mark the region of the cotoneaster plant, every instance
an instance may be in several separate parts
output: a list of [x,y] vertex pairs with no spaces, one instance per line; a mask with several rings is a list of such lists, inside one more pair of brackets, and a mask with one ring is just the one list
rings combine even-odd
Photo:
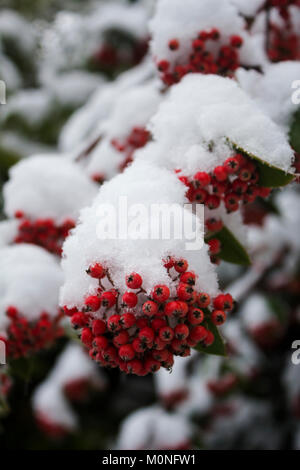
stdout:
[[58,304],[59,288],[62,282],[62,272],[56,259],[42,248],[27,244],[20,244],[1,249],[0,285],[1,289],[0,316],[0,336],[6,345],[7,360],[27,357],[52,345],[63,333],[61,322],[63,316]]
[[4,186],[4,209],[6,214],[11,220],[16,219],[12,224],[12,232],[11,243],[28,243],[38,245],[55,254],[60,255],[63,241],[74,226],[80,209],[90,202],[96,194],[98,188],[85,174],[81,172],[79,167],[67,159],[56,155],[46,155],[42,156],[32,156],[15,165],[10,171],[10,179]]
[[[139,193],[139,202],[149,209],[155,203],[177,203],[184,214],[185,188],[173,172],[160,168],[153,164],[137,161],[122,174],[105,184],[91,207],[82,212],[80,223],[64,244],[63,266],[66,281],[61,291],[61,304],[89,350],[90,356],[104,366],[118,367],[124,372],[142,375],[157,371],[160,367],[171,368],[176,355],[188,356],[192,347],[224,354],[225,350],[216,326],[223,324],[227,315],[233,308],[232,296],[220,293],[214,269],[210,261],[206,245],[198,251],[186,251],[184,239],[161,240],[157,239],[105,239],[97,238],[98,227],[97,211],[105,201],[113,204],[118,215],[119,196],[127,196],[130,205]],[[203,230],[203,222],[188,210],[187,215]],[[152,214],[149,221],[155,225],[160,221]],[[143,217],[140,225],[144,228],[148,218]],[[147,174],[147,185],[143,182]],[[89,236],[89,244],[84,242]]]

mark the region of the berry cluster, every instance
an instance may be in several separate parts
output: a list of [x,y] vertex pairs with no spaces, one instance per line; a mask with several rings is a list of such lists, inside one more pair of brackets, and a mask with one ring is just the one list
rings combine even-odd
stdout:
[[[166,85],[170,86],[180,81],[187,73],[218,74],[224,76],[231,76],[234,71],[239,67],[239,56],[238,49],[243,45],[243,39],[239,36],[235,35],[230,38],[230,43],[226,45],[221,45],[221,35],[219,30],[215,28],[209,31],[203,31],[199,32],[198,37],[192,41],[192,51],[186,64],[177,64],[171,71],[171,63],[167,60],[162,60],[158,62],[157,66],[162,75],[162,79]],[[168,48],[172,51],[179,50],[181,46],[179,40],[175,38],[169,41]],[[219,42],[219,49],[217,53],[211,53],[210,42],[214,43]]]
[[36,413],[35,417],[36,423],[39,429],[47,436],[51,438],[58,439],[62,438],[69,434],[69,429],[68,429],[62,425],[53,422],[49,419],[47,415],[39,411],[39,412]]
[[271,61],[276,62],[291,60],[300,60],[299,44],[300,38],[298,34],[293,30],[293,26],[291,20],[291,15],[289,10],[289,6],[294,5],[300,7],[300,3],[299,0],[269,0],[268,3],[269,7],[273,7],[278,8],[280,15],[284,22],[284,26],[280,26],[269,21],[267,34],[268,36],[268,42],[267,52]]
[[92,65],[100,69],[109,74],[116,73],[119,69],[123,70],[139,64],[144,57],[148,50],[148,40],[140,40],[138,41],[134,41],[130,44],[127,42],[123,44],[127,47],[120,47],[123,43],[116,44],[112,41],[106,41],[94,54],[92,58]]
[[[253,202],[258,196],[266,198],[270,193],[270,189],[259,185],[259,173],[256,165],[253,161],[238,153],[226,160],[224,164],[216,167],[211,173],[203,172],[198,172],[190,179],[182,175],[178,177],[188,188],[186,195],[190,202],[196,202],[204,204],[211,210],[218,208],[223,201],[228,213],[237,211],[240,207],[240,203],[246,203]],[[180,174],[180,169],[175,171]]]
[[91,357],[104,366],[113,367],[119,367],[122,371],[142,376],[158,370],[162,367],[171,370],[174,360],[174,355],[184,357],[190,355],[190,348],[195,346],[199,343],[205,347],[213,344],[215,338],[209,327],[209,321],[219,326],[226,321],[226,313],[233,308],[233,301],[230,294],[220,294],[212,301],[207,293],[197,292],[195,288],[196,276],[193,272],[188,272],[188,262],[183,259],[174,259],[170,257],[164,264],[176,291],[175,296],[171,297],[170,290],[167,285],[155,285],[149,297],[143,287],[143,279],[138,273],[132,273],[126,277],[126,284],[129,290],[122,295],[114,288],[104,289],[102,282],[105,277],[112,283],[108,270],[98,263],[90,266],[87,272],[90,276],[99,280],[99,288],[96,295],[90,295],[85,298],[85,308],[80,312],[75,308],[70,309],[64,307],[65,313],[71,317],[71,322],[76,329],[81,329],[81,339],[88,349]]
[[8,376],[5,372],[3,373],[0,372],[0,400],[2,396],[3,397],[6,397],[9,393],[11,389],[12,385],[12,381],[9,375]]
[[133,161],[133,155],[136,150],[145,146],[150,138],[150,133],[145,128],[141,127],[134,127],[128,136],[128,137],[121,141],[118,139],[112,139],[111,144],[116,150],[124,154],[124,159],[119,168],[122,172],[127,166],[127,165]]
[[18,227],[18,233],[14,241],[16,243],[31,243],[42,247],[54,254],[61,255],[62,245],[70,230],[75,227],[75,222],[69,219],[65,220],[61,225],[56,225],[53,219],[38,219],[34,221],[24,217],[24,215],[21,211],[17,211],[15,215],[16,218],[22,219]]
[[6,315],[10,318],[10,323],[7,329],[7,338],[1,338],[6,344],[7,356],[12,359],[16,359],[22,357],[30,355],[48,347],[58,338],[63,335],[63,330],[60,326],[59,323],[62,316],[60,312],[55,318],[49,316],[46,312],[41,313],[40,318],[33,322],[29,321],[26,317],[22,316],[18,310],[13,306],[9,306],[6,311]]

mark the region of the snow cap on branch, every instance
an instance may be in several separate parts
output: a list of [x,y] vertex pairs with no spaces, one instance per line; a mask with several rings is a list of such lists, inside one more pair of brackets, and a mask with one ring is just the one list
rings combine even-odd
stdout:
[[81,171],[80,167],[64,158],[54,155],[38,155],[22,161],[13,167],[10,171],[10,180],[4,185],[4,201],[5,211],[8,216],[13,217],[17,211],[22,211],[24,215],[32,219],[43,218],[52,218],[56,223],[61,223],[68,219],[76,219],[81,208],[89,204],[97,194],[97,185],[90,181],[88,177]]

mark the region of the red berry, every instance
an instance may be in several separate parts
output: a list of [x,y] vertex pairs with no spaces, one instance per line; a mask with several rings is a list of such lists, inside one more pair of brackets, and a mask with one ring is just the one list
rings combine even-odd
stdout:
[[136,320],[135,316],[131,313],[127,312],[129,313],[124,313],[120,318],[120,323],[123,328],[128,329],[135,325],[136,321]]
[[161,60],[157,65],[160,72],[164,72],[168,71],[169,67],[170,67],[170,63],[166,60]]
[[175,262],[173,258],[171,257],[170,257],[166,260],[164,260],[164,267],[167,269],[171,269],[174,265]]
[[170,316],[181,316],[182,310],[182,308],[179,302],[175,301],[171,301],[166,304],[164,310],[164,314],[169,317]]
[[116,303],[116,296],[114,292],[110,291],[106,291],[104,292],[103,292],[100,298],[101,304],[104,307],[108,309],[115,305]]
[[199,305],[201,308],[205,308],[209,306],[211,300],[209,295],[206,293],[199,293],[198,297],[198,301]]
[[108,339],[104,336],[98,336],[94,338],[93,343],[93,344],[96,349],[100,351],[104,351],[108,346]]
[[120,358],[125,361],[131,361],[135,356],[135,352],[132,346],[133,345],[127,344],[121,346],[118,353]]
[[213,172],[215,177],[218,180],[216,181],[222,182],[227,180],[227,172],[225,167],[223,166],[217,166],[214,170]]
[[207,347],[212,345],[215,339],[215,338],[212,332],[211,331],[207,331],[207,334],[203,341],[204,345]]
[[248,186],[246,182],[239,180],[241,179],[235,179],[237,180],[233,181],[232,186],[231,185],[233,191],[239,195],[240,195],[244,194],[247,190],[247,188]]
[[117,347],[119,347],[123,345],[128,343],[129,339],[129,335],[127,331],[123,330],[116,334],[116,335],[113,340],[114,345]]
[[189,284],[184,284],[180,283],[177,288],[177,295],[180,300],[185,301],[189,300],[192,298],[193,294],[193,287],[188,285]]
[[127,368],[128,372],[134,374],[139,375],[143,367],[142,362],[139,360],[135,359],[130,361],[127,363]]
[[165,326],[167,326],[167,323],[165,319],[161,318],[154,318],[151,323],[151,327],[154,331],[156,334],[159,330],[159,329]]
[[106,325],[104,321],[99,319],[97,319],[92,322],[92,331],[94,335],[94,336],[98,336],[104,334],[106,330]]
[[173,51],[178,50],[180,45],[179,41],[177,39],[173,39],[169,41],[168,46],[169,44],[169,49]]
[[230,40],[231,44],[231,46],[235,48],[239,48],[241,47],[243,43],[243,39],[239,36],[237,35],[233,35],[235,36],[231,36]]
[[220,220],[213,218],[211,218],[206,221],[206,226],[209,231],[216,232],[220,231],[223,227],[223,223],[222,220],[218,219]]
[[97,263],[93,265],[92,265],[88,268],[87,272],[90,276],[94,278],[101,279],[104,277],[105,277],[105,270],[103,266],[101,264]]
[[159,370],[161,366],[159,362],[157,360],[149,358],[149,359],[146,360],[144,366],[146,371],[150,372],[154,372],[153,373]]
[[147,344],[149,344],[153,342],[154,338],[154,332],[152,328],[148,327],[143,327],[145,328],[141,329],[138,335],[139,339]]
[[180,260],[175,261],[174,267],[177,272],[180,273],[184,273],[188,268],[188,263],[187,261],[183,259],[178,259]]
[[159,337],[162,341],[169,342],[174,338],[174,332],[172,328],[167,326],[165,326],[159,330]]
[[193,49],[197,51],[198,52],[203,50],[205,46],[205,44],[203,40],[199,39],[195,39],[192,44]]
[[178,303],[180,307],[180,312],[182,312],[178,315],[181,317],[185,317],[187,315],[189,308],[188,304],[186,302],[182,301],[178,301],[177,303]]
[[123,303],[129,307],[129,308],[133,308],[137,305],[138,299],[137,295],[135,293],[129,292],[125,292],[122,298]]
[[206,337],[208,333],[208,331],[202,326],[196,326],[191,330],[189,338],[194,342],[198,342],[203,341]]
[[265,198],[269,196],[271,191],[271,189],[266,187],[260,187],[259,189],[259,193],[260,197]]
[[90,296],[85,299],[85,304],[88,310],[91,311],[97,311],[100,307],[100,298],[96,296]]
[[232,174],[237,173],[240,167],[239,159],[235,157],[229,157],[225,162],[224,166],[227,172],[227,173]]
[[228,211],[231,212],[238,210],[239,206],[239,198],[234,192],[227,194],[225,197],[225,205]]
[[196,183],[196,187],[198,185],[202,187],[208,186],[211,182],[211,178],[209,174],[205,172],[199,172],[194,175],[194,179]]
[[82,332],[81,333],[81,339],[83,343],[87,346],[91,346],[93,338],[93,335],[91,330],[89,329],[91,328],[83,328]]
[[206,190],[202,189],[197,189],[193,191],[192,198],[193,201],[197,201],[199,204],[203,203],[207,200],[208,196],[208,192]]
[[146,348],[146,344],[141,339],[137,338],[135,338],[132,343],[132,346],[134,350],[138,353],[144,353],[144,352]]
[[220,205],[221,201],[219,197],[215,195],[210,195],[205,202],[205,205],[211,210],[218,208]]
[[[160,350],[154,350],[152,353],[152,355],[153,359],[158,360],[156,361],[162,362],[168,358],[168,350],[166,349],[162,349]],[[164,344],[165,346],[165,343]]]
[[220,253],[221,248],[221,244],[219,240],[215,238],[211,239],[207,242],[209,246],[209,250],[212,255]]
[[189,323],[193,325],[197,325],[203,322],[204,318],[204,312],[200,309],[194,308],[196,309],[192,309],[188,314],[188,319]]
[[[17,308],[13,306],[10,306],[6,308],[6,314],[9,318],[14,319],[18,316],[18,312]],[[71,312],[69,314],[69,316],[71,316],[78,311],[76,310],[78,309],[72,309],[67,311]],[[65,309],[67,307],[64,307],[64,311]]]
[[142,285],[142,281],[143,283],[142,277],[137,273],[133,272],[128,276],[126,278],[126,286],[132,289],[139,289]]
[[76,313],[72,316],[71,321],[72,324],[75,329],[80,328],[85,326],[87,322],[87,320],[86,315],[81,312],[77,312],[79,313]]
[[115,314],[108,318],[107,322],[107,326],[109,330],[113,332],[118,331],[121,329],[120,320],[121,320],[121,316],[117,314]]
[[157,314],[158,310],[158,306],[155,302],[151,301],[146,301],[143,305],[142,309],[144,314],[147,316],[151,317]]
[[[68,308],[67,306],[63,306],[64,314],[70,317],[72,317],[76,312],[77,314],[78,310],[76,307],[72,308]],[[6,314],[10,317],[9,310],[12,309],[17,311],[15,308],[15,307],[10,307],[6,310]]]
[[158,285],[154,287],[152,294],[153,299],[158,302],[164,302],[168,299],[170,295],[170,291],[168,287],[165,285]]
[[222,325],[226,320],[226,315],[224,311],[220,310],[216,310],[212,312],[212,320],[215,325]]
[[180,324],[176,326],[174,330],[175,336],[176,339],[182,340],[186,339],[189,335],[189,328],[184,324]]
[[213,303],[216,310],[232,310],[233,306],[233,300],[231,295],[229,294],[220,294],[215,298]]

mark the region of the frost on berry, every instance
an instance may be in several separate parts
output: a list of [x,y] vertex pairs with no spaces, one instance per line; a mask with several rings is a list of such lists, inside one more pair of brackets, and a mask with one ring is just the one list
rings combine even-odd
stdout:
[[7,216],[17,219],[18,223],[17,232],[14,239],[15,243],[32,243],[43,247],[54,254],[60,254],[63,241],[74,226],[81,208],[90,203],[96,194],[97,186],[88,179],[76,164],[68,161],[66,157],[47,155],[43,156],[35,156],[22,161],[13,167],[10,171],[10,178],[4,187],[4,209]]
[[37,352],[51,345],[63,333],[60,324],[61,314],[58,305],[59,288],[62,282],[62,273],[56,260],[51,255],[41,248],[31,245],[21,244],[1,249],[0,286],[2,292],[0,306],[0,335],[5,339],[8,358],[16,358]]
[[[104,243],[97,235],[97,209],[102,201],[111,201],[118,212],[118,194],[127,195],[129,201],[135,201],[136,197],[147,206],[153,202],[177,203],[183,208],[185,197],[185,189],[174,173],[145,162],[137,160],[129,169],[103,186],[92,206],[82,213],[81,222],[67,239],[64,246],[63,268],[67,278],[61,292],[61,303],[69,309],[72,323],[77,329],[92,359],[104,366],[120,368],[124,372],[145,375],[161,368],[172,369],[175,356],[189,357],[191,348],[202,342],[204,347],[213,344],[215,337],[209,330],[214,300],[219,298],[214,266],[210,263],[207,247],[194,251],[185,250],[185,239],[158,240],[148,239],[106,239]],[[100,279],[91,275],[94,266],[103,267],[100,274],[105,273]],[[228,295],[223,307],[228,313],[233,308]],[[151,183],[144,185],[144,174]]]

